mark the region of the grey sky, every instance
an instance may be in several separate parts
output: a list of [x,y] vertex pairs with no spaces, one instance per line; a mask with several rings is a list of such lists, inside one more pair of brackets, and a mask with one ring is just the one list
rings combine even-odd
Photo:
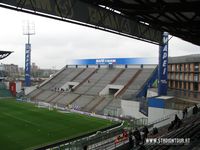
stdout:
[[[105,58],[114,57],[118,58],[123,57],[158,57],[158,46],[129,38],[102,31],[95,29],[89,28],[68,23],[27,14],[2,8],[0,8],[0,50],[8,50],[15,51],[10,56],[0,62],[3,63],[10,64],[11,63],[19,65],[20,67],[24,67],[25,44],[27,41],[27,37],[23,35],[23,21],[28,20],[35,23],[36,35],[31,36],[32,52],[31,56],[32,58],[32,62],[34,62],[41,68],[54,68],[59,69],[63,67],[68,61],[72,59],[95,58]],[[197,53],[200,54],[200,47],[173,37],[169,43],[169,56],[177,56]]]

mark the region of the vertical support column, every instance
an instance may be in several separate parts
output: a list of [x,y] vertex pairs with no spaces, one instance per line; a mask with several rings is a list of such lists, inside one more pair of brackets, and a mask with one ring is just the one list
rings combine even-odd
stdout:
[[163,37],[161,45],[159,47],[159,58],[158,75],[158,95],[167,95],[167,80],[168,64],[168,34],[169,33],[165,32],[163,33]]
[[31,44],[26,44],[25,47],[25,86],[27,87],[31,85],[31,73],[30,75],[31,71]]

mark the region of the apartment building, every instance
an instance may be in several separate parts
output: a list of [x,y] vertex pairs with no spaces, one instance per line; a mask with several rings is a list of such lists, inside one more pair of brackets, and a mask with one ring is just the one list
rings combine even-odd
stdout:
[[168,88],[172,90],[180,91],[184,92],[184,96],[187,96],[196,97],[200,96],[200,54],[194,54],[196,55],[191,55],[176,57],[171,57],[169,58],[168,71]]

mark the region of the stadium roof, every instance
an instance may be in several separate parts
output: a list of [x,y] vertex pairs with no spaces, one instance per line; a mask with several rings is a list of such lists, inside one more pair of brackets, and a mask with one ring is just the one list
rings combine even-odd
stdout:
[[91,27],[122,35],[156,44],[162,44],[162,32],[167,31],[172,35],[200,46],[200,0],[65,0],[61,1],[55,0],[47,0],[43,1],[35,0],[18,0],[20,1],[12,0],[0,0],[0,7],[3,7],[16,10],[38,15],[56,19]]
[[94,1],[88,0],[83,0],[85,1],[92,4],[99,6],[102,5],[102,6],[106,6],[115,10],[117,10],[127,17],[135,20],[139,22],[142,22],[148,24],[154,28],[155,29],[162,31],[166,31],[173,35],[197,45],[200,45],[200,0],[92,0]]
[[9,56],[12,52],[13,51],[1,51],[0,49],[0,60],[5,58]]

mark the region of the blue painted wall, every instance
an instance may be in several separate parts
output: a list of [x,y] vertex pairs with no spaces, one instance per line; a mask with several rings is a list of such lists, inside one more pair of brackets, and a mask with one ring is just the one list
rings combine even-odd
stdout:
[[152,107],[161,108],[165,108],[165,101],[162,99],[154,97],[155,98],[148,98],[148,107]]

